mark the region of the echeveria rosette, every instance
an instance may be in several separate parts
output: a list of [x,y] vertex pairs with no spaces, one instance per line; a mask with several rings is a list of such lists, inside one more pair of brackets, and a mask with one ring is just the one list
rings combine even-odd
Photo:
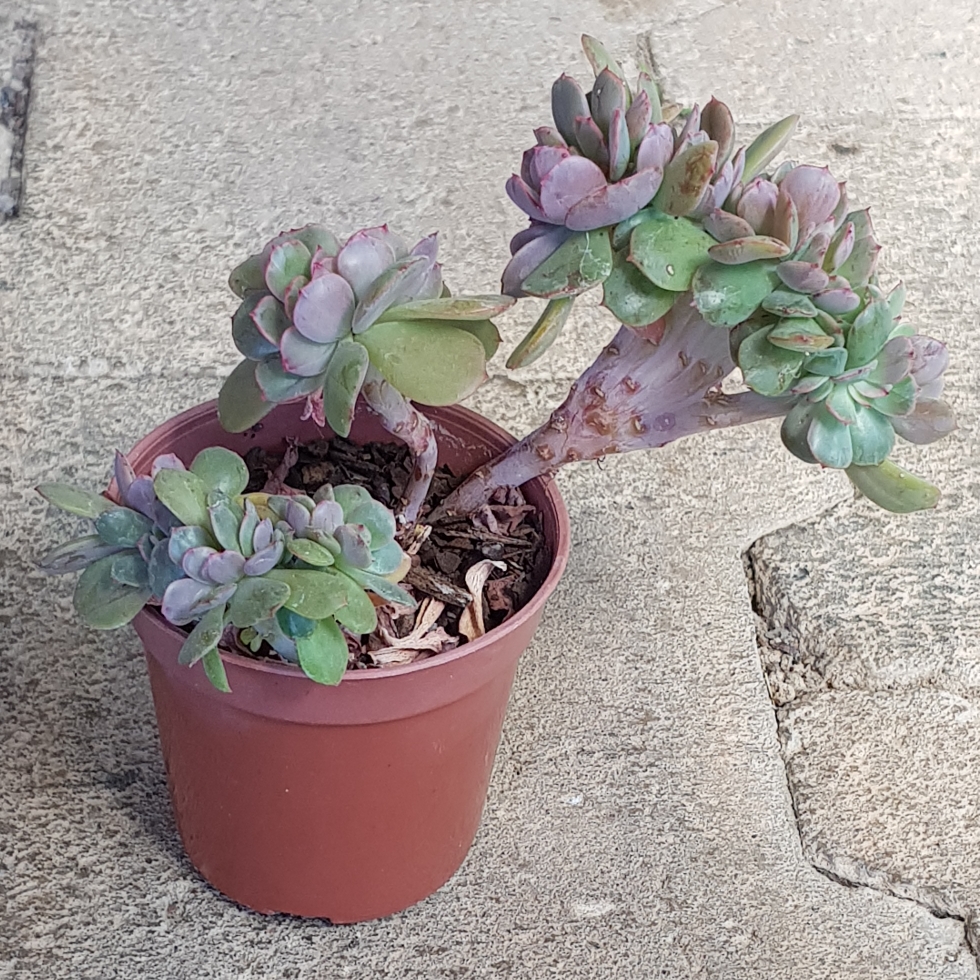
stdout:
[[246,358],[225,382],[218,402],[223,426],[239,432],[258,422],[275,404],[306,399],[306,411],[345,437],[349,433],[354,407],[370,365],[406,398],[433,405],[453,404],[471,393],[486,378],[486,359],[494,354],[500,339],[490,318],[514,302],[503,296],[448,296],[437,260],[437,236],[429,236],[410,248],[385,226],[358,231],[341,247],[332,234],[314,225],[278,236],[257,256],[253,256],[231,273],[230,286],[243,300],[232,321],[234,342]]
[[[605,305],[628,326],[645,326],[664,315],[679,294],[689,290],[695,265],[684,275],[673,274],[678,250],[695,251],[701,262],[713,241],[697,226],[706,215],[722,207],[744,176],[747,160],[755,167],[770,160],[793,117],[767,132],[751,148],[734,151],[734,124],[729,109],[713,97],[702,110],[697,104],[670,124],[677,107],[664,108],[649,72],[641,72],[633,94],[621,68],[593,38],[583,37],[583,45],[597,75],[593,89],[586,95],[574,80],[563,74],[552,87],[552,109],[556,127],[535,130],[538,145],[525,152],[520,174],[514,174],[507,183],[508,196],[531,218],[530,226],[511,240],[512,257],[502,277],[503,292],[516,296],[532,295],[549,299],[545,312],[508,360],[510,368],[528,364],[544,352],[563,327],[576,295],[603,282]],[[649,280],[649,271],[630,250],[630,231],[643,224],[637,240],[645,240],[637,252],[661,252],[672,272],[666,283]]]
[[[75,538],[55,548],[40,560],[39,567],[49,575],[81,572],[73,598],[76,611],[93,628],[108,629],[125,625],[148,603],[158,604],[175,573],[167,557],[167,538],[177,519],[156,497],[151,476],[137,477],[125,457],[117,451],[114,464],[114,475],[121,506],[103,495],[56,483],[40,485],[37,489],[48,502],[71,514],[87,518],[93,522],[92,533]],[[183,465],[174,456],[166,455],[154,460],[154,471]]]
[[941,400],[942,376],[949,359],[945,346],[937,340],[917,335],[899,319],[905,293],[900,285],[886,296],[874,283],[862,288],[858,309],[845,320],[821,310],[809,317],[795,312],[780,318],[768,313],[733,330],[732,341],[747,386],[768,397],[798,396],[782,424],[781,435],[786,448],[803,461],[845,470],[861,491],[886,509],[907,511],[935,505],[939,491],[888,462],[897,435],[922,445],[946,436],[956,426],[949,406]]
[[[347,666],[347,644],[340,625],[356,633],[370,632],[377,624],[368,590],[410,604],[411,597],[394,584],[406,558],[394,540],[394,515],[358,487],[337,488],[350,506],[338,504],[330,487],[321,490],[316,501],[303,497],[275,498],[283,515],[270,508],[267,494],[244,495],[249,475],[243,459],[229,450],[216,446],[200,452],[188,468],[173,454],[157,457],[149,475],[137,477],[126,460],[117,453],[115,475],[122,506],[100,495],[53,483],[38,488],[46,499],[65,510],[94,520],[96,532],[56,548],[41,561],[50,574],[83,570],[75,594],[75,606],[90,625],[108,629],[128,623],[147,603],[158,604],[165,618],[177,626],[195,625],[182,646],[179,662],[191,665],[200,660],[210,681],[221,690],[230,689],[217,646],[227,630],[250,631],[264,638],[318,682],[336,684]],[[315,539],[329,527],[333,548]]]

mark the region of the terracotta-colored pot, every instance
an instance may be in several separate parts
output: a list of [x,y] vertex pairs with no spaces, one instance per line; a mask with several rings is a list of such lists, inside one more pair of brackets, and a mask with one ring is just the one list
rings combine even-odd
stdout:
[[[443,885],[460,866],[476,834],[517,662],[530,640],[564,568],[569,550],[568,516],[553,481],[538,478],[524,488],[527,498],[540,508],[552,563],[547,579],[532,601],[503,625],[452,652],[410,665],[349,673],[337,688],[319,685],[306,678],[298,668],[221,652],[232,692],[222,695],[209,684],[200,665],[188,669],[176,661],[184,634],[148,607],[133,622],[144,644],[172,801],[185,850],[200,874],[231,899],[261,912],[283,912],[346,923],[386,916],[416,903]],[[213,401],[172,419],[140,441],[128,456],[137,473],[147,472],[154,456],[171,451],[187,462],[202,448],[220,444],[243,454],[254,445],[282,450],[286,435],[306,442],[325,436],[311,421],[301,422],[295,404],[276,409],[250,434],[227,434],[220,426]],[[471,411],[455,407],[430,410],[439,438],[440,462],[467,473],[514,441],[507,433]],[[351,437],[358,441],[391,440],[367,411],[357,417]]]

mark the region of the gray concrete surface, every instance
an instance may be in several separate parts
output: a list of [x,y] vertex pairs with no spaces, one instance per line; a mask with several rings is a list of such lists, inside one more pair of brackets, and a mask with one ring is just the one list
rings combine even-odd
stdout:
[[[976,978],[965,922],[976,886],[969,853],[978,849],[971,757],[970,669],[977,604],[973,488],[978,243],[975,218],[977,27],[969,0],[925,7],[901,0],[832,3],[572,0],[331,5],[187,0],[13,0],[40,28],[22,217],[0,229],[0,482],[4,483],[0,575],[0,745],[0,977],[33,978],[419,977],[632,978]],[[889,269],[906,278],[917,323],[955,346],[950,388],[963,428],[946,443],[902,457],[948,488],[939,512],[883,524],[863,502],[832,511],[829,527],[845,530],[824,547],[820,522],[771,541],[774,604],[788,591],[780,569],[825,563],[862,595],[832,587],[822,593],[849,630],[828,641],[824,598],[800,609],[812,647],[832,651],[835,677],[861,677],[831,691],[818,670],[777,710],[767,688],[741,554],[757,538],[851,499],[846,481],[790,459],[771,424],[736,430],[562,474],[575,529],[571,567],[519,672],[480,835],[460,873],[427,902],[385,921],[348,927],[247,913],[221,898],[187,864],[173,830],[140,648],[132,633],[90,633],[70,613],[70,583],[42,579],[30,560],[65,532],[29,490],[42,479],[102,482],[110,454],[178,410],[211,396],[236,360],[227,329],[226,269],[272,232],[314,218],[345,231],[384,219],[409,233],[441,228],[448,280],[475,290],[493,288],[519,217],[502,192],[533,127],[546,121],[549,82],[565,68],[584,74],[576,37],[584,29],[630,51],[649,44],[672,96],[727,98],[747,134],[790,110],[806,113],[793,155],[831,165],[874,210]],[[585,304],[553,357],[511,377],[500,366],[472,404],[517,432],[533,426],[615,325]],[[913,589],[911,573],[946,527],[961,586]],[[845,887],[815,869],[817,848],[849,863],[840,878],[877,887]],[[948,593],[964,632],[951,634],[935,604]],[[891,550],[850,546],[851,537],[881,532]],[[930,628],[928,641],[894,623],[917,617]],[[516,314],[503,322],[512,345],[522,328]],[[833,566],[849,548],[856,566]]]

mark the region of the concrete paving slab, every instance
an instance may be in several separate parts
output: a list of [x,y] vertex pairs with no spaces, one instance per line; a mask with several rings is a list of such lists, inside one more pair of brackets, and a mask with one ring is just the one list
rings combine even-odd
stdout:
[[[790,459],[770,423],[562,474],[576,529],[571,569],[521,669],[478,842],[459,875],[425,904],[382,922],[350,927],[249,914],[220,898],[187,865],[173,831],[139,647],[131,633],[89,633],[72,617],[68,583],[41,580],[29,560],[61,535],[29,490],[39,479],[104,480],[110,452],[186,406],[211,396],[236,359],[227,334],[226,270],[245,252],[281,228],[315,217],[347,230],[384,219],[420,235],[441,226],[449,281],[475,289],[494,288],[506,240],[522,223],[502,191],[533,126],[545,121],[548,85],[562,69],[585,75],[576,37],[583,28],[628,51],[651,48],[672,94],[727,97],[749,132],[798,107],[809,114],[795,152],[834,165],[876,209],[893,268],[907,270],[916,315],[937,335],[977,349],[965,328],[975,296],[963,294],[980,252],[970,246],[975,206],[963,170],[975,156],[972,91],[970,3],[955,0],[942,9],[859,0],[847,6],[713,1],[398,4],[373,0],[347,9],[303,3],[38,0],[27,11],[41,26],[23,215],[0,232],[0,309],[7,349],[0,367],[0,478],[5,484],[1,622],[6,644],[0,667],[3,853],[0,976],[37,978],[419,976],[791,978],[976,978],[963,923],[869,888],[847,889],[815,872],[802,848],[753,630],[740,553],[753,539],[849,497],[846,481]],[[516,376],[497,371],[473,404],[519,433],[535,425],[613,325],[586,303],[553,357]],[[963,442],[920,454],[928,469],[967,473]],[[975,410],[973,377],[964,359],[953,373],[953,397]],[[523,324],[504,322],[511,345]]]

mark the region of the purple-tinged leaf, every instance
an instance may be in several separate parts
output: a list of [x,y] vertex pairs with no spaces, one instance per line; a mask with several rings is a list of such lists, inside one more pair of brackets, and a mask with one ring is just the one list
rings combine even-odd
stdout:
[[624,176],[631,156],[631,145],[625,119],[625,115],[622,110],[618,109],[614,111],[609,128],[609,181],[618,181]]
[[877,358],[877,365],[869,376],[869,380],[875,385],[892,385],[901,381],[911,373],[914,359],[914,353],[912,341],[909,337],[896,337],[891,339],[884,345]]
[[310,282],[301,292],[293,314],[293,322],[296,329],[309,340],[318,343],[328,343],[337,341],[350,333],[355,304],[355,294],[347,280],[340,275],[326,274]]
[[358,524],[344,524],[336,529],[334,536],[340,545],[342,558],[345,563],[355,568],[367,569],[371,564],[370,535],[365,526]]
[[601,130],[608,131],[611,125],[614,113],[618,111],[624,114],[629,105],[629,97],[625,83],[621,77],[608,69],[603,69],[597,76],[591,95],[591,112],[593,117]]
[[434,263],[437,259],[438,247],[438,233],[435,232],[419,240],[411,249],[409,255],[413,256],[426,258],[430,263]]
[[626,112],[625,117],[630,144],[634,148],[638,146],[647,132],[651,122],[652,110],[650,99],[646,91],[641,91],[634,99]]
[[126,494],[130,487],[136,479],[136,474],[132,467],[124,455],[117,450],[114,457],[114,475],[120,496],[125,503]]
[[829,282],[829,276],[815,263],[799,261],[786,261],[779,264],[776,269],[776,273],[785,285],[796,292],[810,294],[826,289]]
[[[692,107],[675,139],[676,152],[680,152],[685,147],[691,144],[693,138],[701,129],[701,111],[698,104],[694,104]],[[703,138],[707,138],[706,132]]]
[[603,132],[590,116],[579,116],[575,122],[575,129],[576,143],[584,157],[592,161],[604,170],[608,168],[609,160],[609,153]]
[[206,545],[191,548],[184,552],[180,562],[183,571],[186,576],[199,582],[209,582],[203,571],[205,564],[209,558],[218,553],[216,549]]
[[292,374],[285,370],[280,357],[273,357],[255,365],[255,379],[266,401],[277,404],[290,401],[310,395],[322,386],[322,380],[319,376],[307,377]]
[[356,233],[350,238],[337,255],[336,262],[338,273],[348,284],[355,298],[360,299],[384,270],[394,263],[399,256],[395,253],[398,241],[385,227],[376,228],[363,230]]
[[533,130],[537,145],[544,146],[563,147],[567,149],[567,145],[558,130],[552,127],[544,126]]
[[142,476],[135,479],[122,494],[123,501],[126,506],[141,513],[152,521],[155,521],[157,514],[157,501],[152,479],[148,476]]
[[725,242],[741,238],[752,237],[755,233],[753,228],[745,219],[717,207],[707,215],[702,222],[704,230],[719,242]]
[[567,144],[575,146],[575,124],[576,118],[590,115],[589,107],[584,93],[575,79],[563,73],[554,83],[552,89],[552,113],[557,129]]
[[253,553],[268,547],[272,543],[274,535],[274,529],[272,521],[266,518],[261,521],[257,525],[252,538]]
[[785,242],[791,250],[796,249],[799,239],[799,218],[796,206],[792,199],[784,190],[780,188],[771,221],[771,228],[773,237]]
[[793,168],[783,179],[779,188],[791,197],[796,205],[798,213],[801,237],[805,239],[820,225],[831,219],[840,197],[839,185],[827,168],[820,168],[809,165],[802,165]]
[[190,550],[212,545],[215,543],[209,532],[205,528],[195,525],[174,527],[168,541],[168,553],[171,561],[177,564],[181,564],[184,556]]
[[614,184],[604,184],[572,206],[569,210],[566,219],[566,226],[573,231],[589,231],[613,225],[629,217],[648,204],[656,192],[661,180],[660,172],[653,170],[644,170]]
[[762,259],[778,259],[788,254],[790,248],[784,243],[768,236],[755,236],[746,238],[732,240],[713,245],[707,250],[712,259],[726,265],[741,265]]
[[758,178],[745,186],[735,212],[751,225],[757,235],[769,235],[773,226],[773,218],[780,190],[771,182],[763,178]]
[[716,142],[719,146],[717,159],[720,166],[729,160],[734,143],[735,128],[732,114],[725,104],[712,97],[704,108],[701,114],[701,129],[705,131],[710,139]]
[[913,354],[911,373],[917,385],[924,386],[939,379],[946,369],[949,362],[949,355],[946,346],[940,341],[925,336],[917,335],[910,338]]
[[305,286],[309,283],[310,279],[304,276],[298,276],[291,281],[287,287],[283,298],[282,305],[287,319],[291,321],[297,303],[300,295]]
[[186,625],[201,617],[210,610],[225,605],[234,593],[235,585],[216,586],[186,578],[182,578],[171,583],[167,588],[162,599],[161,612],[168,621],[179,626]]
[[275,567],[282,557],[284,550],[284,540],[280,537],[264,548],[256,549],[252,556],[245,561],[243,568],[244,574],[251,577],[256,577],[264,575]]
[[181,459],[171,452],[166,454],[161,454],[155,457],[151,465],[151,478],[155,478],[161,470],[167,469],[180,470],[186,470],[186,467]]
[[861,301],[859,295],[847,288],[842,289],[831,289],[814,293],[811,298],[814,304],[820,309],[833,315],[842,315],[856,310],[860,305]]
[[106,545],[98,535],[88,535],[70,540],[47,553],[38,563],[39,568],[48,575],[54,575],[77,572],[101,558],[118,553],[121,549],[120,546]]
[[323,373],[336,347],[336,343],[318,343],[308,340],[294,327],[290,327],[283,336],[280,344],[282,363],[285,370],[292,374],[303,377],[313,377]]
[[671,160],[674,148],[672,131],[669,125],[665,123],[659,123],[650,127],[639,146],[636,157],[636,172],[649,169],[663,171]]
[[891,421],[896,434],[907,441],[919,445],[930,444],[948,435],[957,428],[954,413],[948,404],[940,400],[920,398],[911,413],[903,417],[894,417]]
[[542,207],[538,194],[518,175],[514,174],[505,183],[505,191],[513,203],[534,220],[554,224],[562,222],[553,220],[546,215]]
[[296,535],[302,536],[310,524],[311,514],[304,506],[293,500],[287,500],[285,507],[284,516],[285,521]]
[[400,259],[382,273],[365,293],[355,308],[351,321],[351,329],[356,334],[364,332],[386,311],[402,302],[413,299],[426,274],[434,263],[434,257],[418,254]]
[[218,585],[224,585],[236,582],[243,576],[246,560],[244,556],[236,551],[226,551],[210,555],[204,562],[200,570],[201,576],[206,580]]
[[533,226],[541,230],[518,249],[506,267],[502,277],[502,293],[518,298],[525,295],[522,288],[524,280],[556,252],[561,245],[572,236],[572,232],[561,226],[548,225],[543,227],[539,225]]
[[318,502],[311,516],[310,523],[311,528],[322,533],[332,534],[336,528],[343,523],[344,515],[341,505],[334,500],[323,500]]
[[328,273],[333,274],[337,274],[336,257],[336,253],[332,254],[326,252],[319,248],[314,253],[311,261],[310,272],[310,278],[313,279]]

